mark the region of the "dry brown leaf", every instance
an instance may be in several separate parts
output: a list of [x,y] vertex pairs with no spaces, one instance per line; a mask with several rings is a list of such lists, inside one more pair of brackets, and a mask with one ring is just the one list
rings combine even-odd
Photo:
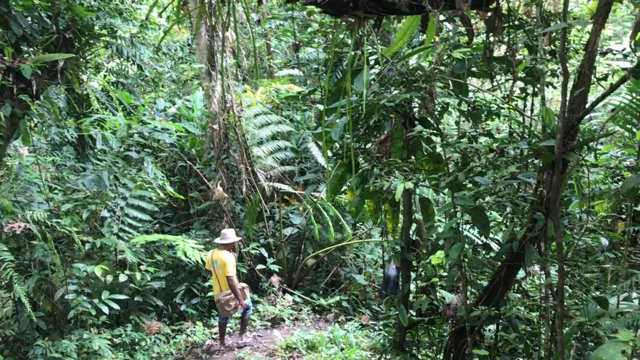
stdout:
[[13,232],[17,234],[21,234],[21,233],[25,228],[29,228],[30,226],[29,224],[21,222],[9,222],[9,224],[4,227],[3,230],[6,233]]
[[293,303],[293,299],[291,295],[287,294],[285,294],[284,296],[285,302],[283,303],[287,306],[291,306]]
[[213,199],[214,200],[221,200],[225,198],[228,198],[228,196],[224,191],[219,182],[217,185],[216,189],[214,190]]
[[144,327],[145,333],[149,336],[154,335],[161,332],[164,326],[160,321],[159,323],[156,319],[152,319],[154,320],[149,324],[149,323],[142,324],[143,329]]
[[281,278],[276,274],[275,274],[270,278],[270,282],[275,288],[279,288],[280,284],[280,282]]

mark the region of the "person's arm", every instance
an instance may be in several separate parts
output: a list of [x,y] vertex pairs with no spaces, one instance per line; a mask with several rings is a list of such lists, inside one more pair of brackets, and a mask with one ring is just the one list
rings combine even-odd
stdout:
[[241,306],[245,309],[247,309],[248,305],[239,290],[239,286],[236,275],[236,271],[235,254],[231,253],[227,253],[225,261],[225,275],[228,283],[229,289],[238,301]]
[[236,298],[241,306],[242,306],[245,310],[248,306],[245,300],[241,294],[239,290],[238,282],[237,281],[236,276],[227,276],[228,285],[230,290]]

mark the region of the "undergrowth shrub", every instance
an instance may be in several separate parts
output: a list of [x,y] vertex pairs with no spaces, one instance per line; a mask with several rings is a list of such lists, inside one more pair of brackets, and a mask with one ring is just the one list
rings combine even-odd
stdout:
[[338,360],[345,359],[370,359],[373,355],[370,351],[369,347],[370,345],[369,334],[355,323],[346,323],[342,329],[339,325],[332,326],[328,331],[303,331],[293,334],[284,340],[281,345],[281,351],[285,354],[297,353],[310,360],[317,359],[334,359]]

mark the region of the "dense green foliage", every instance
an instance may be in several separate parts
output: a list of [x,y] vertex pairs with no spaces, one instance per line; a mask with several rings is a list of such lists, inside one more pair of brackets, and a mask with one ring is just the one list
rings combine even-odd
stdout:
[[[88,2],[19,0],[0,3],[0,121],[0,359],[141,359],[185,356],[216,335],[210,281],[202,260],[223,227],[234,227],[244,236],[239,253],[240,276],[256,292],[254,329],[309,320],[308,311],[343,320],[325,332],[301,332],[281,341],[277,355],[300,354],[308,358],[367,359],[377,354],[429,359],[443,358],[451,339],[474,340],[460,357],[550,359],[558,354],[558,320],[567,358],[615,359],[638,352],[640,253],[637,235],[640,152],[640,77],[637,70],[640,21],[637,2],[614,2],[597,50],[589,88],[570,93],[569,105],[583,91],[591,105],[575,128],[577,136],[559,153],[568,160],[554,218],[552,194],[558,131],[563,135],[575,109],[565,110],[562,82],[578,83],[600,2],[571,1],[566,22],[551,1],[505,3],[491,14],[468,12],[476,32],[471,44],[456,12],[432,13],[422,19],[418,16],[384,18],[380,29],[364,19],[334,20],[302,4],[230,2],[207,5],[199,1]],[[378,295],[383,265],[392,259],[400,266],[408,290],[381,302]],[[620,78],[629,80],[607,93],[607,89]],[[562,74],[566,56],[571,79]],[[461,304],[447,315],[452,299]]]

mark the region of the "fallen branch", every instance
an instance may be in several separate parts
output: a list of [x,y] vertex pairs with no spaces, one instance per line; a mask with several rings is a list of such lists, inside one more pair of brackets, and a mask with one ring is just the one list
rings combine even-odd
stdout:
[[[463,9],[457,6],[458,1],[454,0],[432,0],[422,1],[410,0],[404,1],[398,0],[394,1],[376,0],[303,0],[305,5],[317,7],[321,9],[323,13],[338,18],[345,16],[351,16],[361,18],[376,18],[380,16],[389,16],[396,15],[403,16],[420,15],[427,14],[431,12],[461,10],[474,10],[488,12],[492,10],[489,6],[493,4],[496,0],[471,0]],[[288,0],[289,3],[296,2],[299,0]]]

